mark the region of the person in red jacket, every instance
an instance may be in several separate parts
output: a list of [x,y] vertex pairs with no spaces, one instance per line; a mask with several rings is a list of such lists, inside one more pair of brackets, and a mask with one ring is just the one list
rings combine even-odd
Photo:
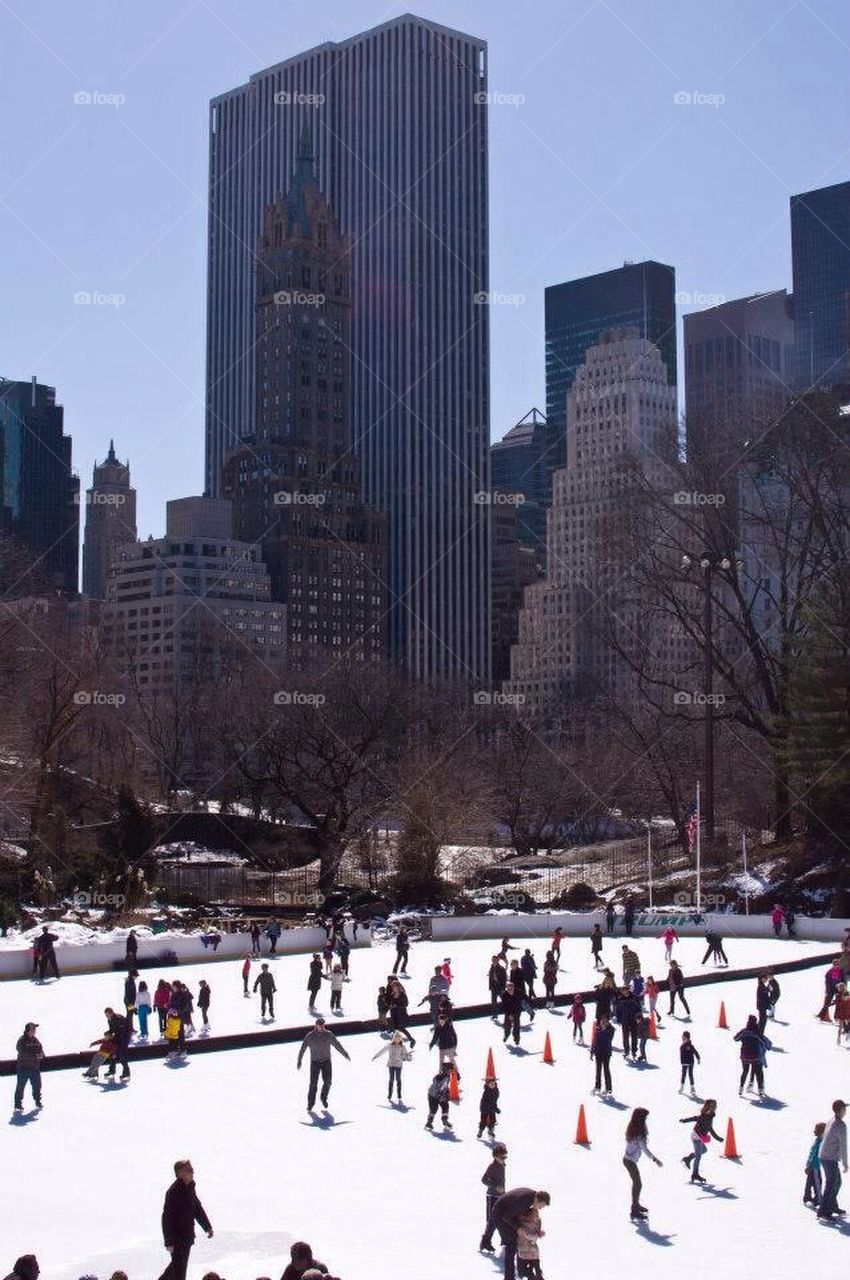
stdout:
[[160,1035],[163,1036],[165,1032],[166,1016],[171,1003],[172,989],[170,984],[164,980],[160,978],[154,996],[153,1003],[158,1016]]
[[843,1036],[850,1036],[850,995],[844,982],[839,982],[835,990],[835,1005],[834,1016],[837,1027],[837,1038],[839,1045]]
[[249,982],[252,958],[251,953],[246,953],[244,958],[242,967],[243,993],[244,996],[250,998],[249,986]]

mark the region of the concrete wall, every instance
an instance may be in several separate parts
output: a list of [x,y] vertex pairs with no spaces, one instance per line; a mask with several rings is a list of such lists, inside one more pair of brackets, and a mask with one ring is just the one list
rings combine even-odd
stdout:
[[[503,916],[439,916],[432,919],[432,936],[435,941],[464,940],[491,938],[547,938],[559,925],[567,936],[588,937],[594,924],[599,923],[605,932],[605,916],[603,911],[582,913],[545,913]],[[671,923],[681,936],[702,936],[709,926],[725,937],[773,938],[773,930],[769,915],[706,914],[702,923],[696,926],[685,913],[637,911],[635,918],[634,936],[654,936]],[[832,942],[839,948],[850,923],[849,919],[813,918],[797,916],[795,930],[799,939]],[[617,916],[617,937],[623,935],[622,916]]]
[[[198,936],[165,933],[152,938],[139,938],[138,958],[141,962],[168,950],[175,953],[179,963],[190,964],[218,960],[233,960],[251,949],[251,938],[247,933],[225,934],[215,954],[211,947],[205,948]],[[57,963],[61,974],[84,973],[110,970],[115,960],[123,960],[125,953],[125,941],[56,946]],[[308,953],[321,949],[326,940],[325,929],[318,927],[283,929],[277,944],[277,954]],[[0,980],[30,977],[32,970],[32,950],[0,950]],[[371,946],[371,934],[367,928],[359,927],[355,946]],[[263,936],[261,943],[264,956],[268,949],[268,940]],[[345,935],[351,940],[351,928],[348,924]]]

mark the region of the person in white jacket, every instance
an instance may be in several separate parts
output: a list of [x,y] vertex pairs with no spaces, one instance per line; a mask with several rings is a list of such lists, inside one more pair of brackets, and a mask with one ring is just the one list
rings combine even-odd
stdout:
[[373,1061],[386,1054],[388,1058],[389,1081],[388,1086],[388,1100],[392,1102],[393,1084],[396,1083],[398,1103],[402,1102],[401,1085],[402,1068],[404,1063],[410,1061],[412,1057],[410,1050],[406,1046],[402,1032],[397,1030],[393,1034],[390,1041],[373,1056]]
[[642,1186],[638,1163],[642,1155],[646,1155],[656,1165],[661,1167],[662,1163],[648,1148],[647,1108],[635,1108],[626,1128],[626,1142],[623,1163],[630,1177],[631,1183],[631,1206],[630,1215],[633,1220],[643,1220],[649,1211],[639,1203]]

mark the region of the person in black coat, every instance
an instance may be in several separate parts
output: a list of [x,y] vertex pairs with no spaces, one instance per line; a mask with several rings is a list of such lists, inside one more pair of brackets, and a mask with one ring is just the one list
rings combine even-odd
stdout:
[[533,1001],[535,997],[534,984],[538,974],[537,964],[530,950],[527,947],[520,961],[520,966],[522,973],[525,987],[529,1000]]
[[162,1228],[165,1247],[171,1254],[171,1260],[159,1280],[185,1280],[191,1248],[195,1241],[195,1223],[201,1226],[209,1238],[213,1238],[213,1230],[208,1217],[197,1195],[192,1165],[188,1160],[179,1160],[174,1165],[175,1179],[166,1193],[162,1215]]
[[39,974],[42,981],[46,978],[49,970],[56,979],[60,976],[54,948],[54,944],[59,940],[58,936],[51,933],[45,924],[36,942],[39,961]]
[[626,935],[631,937],[633,932],[635,913],[635,908],[633,903],[630,899],[626,904],[624,910],[624,927]]
[[274,994],[276,990],[276,985],[267,963],[262,963],[261,971],[254,983],[253,988],[255,993],[259,987],[261,1003],[261,1018],[265,1018],[267,1011],[270,1018],[274,1020]]
[[135,969],[130,969],[124,983],[124,991],[123,996],[125,1008],[125,1012],[129,1023],[131,1032],[133,1028],[133,1014],[135,1013],[137,993],[137,986],[136,979],[138,975]]
[[411,1047],[415,1046],[415,1040],[407,1028],[408,1012],[408,996],[400,981],[396,978],[389,983],[387,993],[389,1017],[393,1030],[399,1030],[406,1038]]
[[40,1269],[35,1255],[31,1254],[20,1256],[15,1263],[12,1271],[4,1280],[37,1280],[40,1273]]
[[132,1032],[132,1028],[129,1018],[116,1013],[111,1007],[107,1007],[104,1011],[107,1020],[109,1032],[115,1042],[115,1053],[106,1072],[106,1077],[114,1077],[117,1064],[122,1066],[121,1079],[130,1079],[130,1072],[128,1058],[128,1048]]
[[501,997],[507,982],[507,975],[504,967],[498,956],[493,956],[488,973],[488,988],[490,993],[491,1015],[494,1019],[498,1018]]
[[[595,1086],[593,1092],[611,1094],[612,1086],[610,1067],[614,1034],[614,1027],[606,1016],[602,1015],[594,1031],[590,1048],[590,1056],[596,1060]],[[605,1086],[602,1090],[603,1076]]]
[[616,994],[616,990],[612,982],[602,981],[604,982],[595,988],[595,1019],[598,1023],[603,1016],[610,1019],[612,1011],[613,1003]]
[[614,934],[615,930],[616,913],[614,905],[609,902],[606,908],[606,926],[608,934]]
[[400,927],[396,936],[396,958],[393,970],[393,974],[400,972],[406,975],[409,956],[410,944],[409,936],[407,931],[404,927]]
[[494,1137],[494,1130],[497,1122],[496,1117],[501,1111],[498,1105],[500,1093],[496,1079],[491,1077],[485,1081],[480,1102],[480,1115],[478,1132],[477,1136],[481,1139],[485,1126],[490,1136]]
[[515,988],[513,982],[508,982],[501,996],[501,1004],[504,1017],[503,1032],[503,1040],[506,1044],[512,1034],[514,1043],[518,1045],[520,1041],[520,1016],[523,1000],[522,995]]
[[292,1244],[290,1251],[291,1260],[283,1273],[281,1280],[299,1280],[304,1275],[305,1271],[314,1270],[322,1274],[328,1274],[327,1267],[313,1257],[311,1246],[305,1242],[298,1241]]
[[[448,1063],[457,1070],[456,1062],[457,1036],[455,1029],[447,1014],[441,1013],[437,1019],[429,1045],[429,1049],[437,1045],[439,1052],[439,1066]],[[460,1072],[456,1071],[459,1080]]]
[[508,1148],[503,1143],[494,1143],[492,1150],[493,1158],[481,1179],[486,1188],[485,1211],[485,1234],[483,1238],[481,1248],[488,1252],[492,1247],[492,1233],[488,1235],[487,1230],[495,1203],[505,1192],[505,1180],[506,1174],[505,1165],[508,1155]]
[[638,1051],[635,1025],[640,1006],[639,1000],[624,987],[616,998],[614,1006],[615,1016],[622,1030],[623,1052],[626,1059],[630,1056],[637,1057]]
[[206,979],[200,979],[197,1004],[202,1016],[203,1024],[206,1028],[209,1024],[208,1012],[211,1001],[211,990]]
[[125,947],[125,958],[128,970],[135,970],[137,966],[138,941],[134,930],[131,929],[127,937]]
[[492,1235],[494,1230],[498,1230],[505,1250],[504,1263],[504,1280],[515,1280],[516,1272],[517,1231],[521,1218],[533,1207],[540,1208],[550,1204],[549,1192],[520,1187],[507,1192],[498,1198],[493,1207],[492,1213],[480,1245],[481,1251],[492,1252]]
[[307,988],[309,999],[309,1003],[308,1007],[310,1011],[314,1011],[316,998],[322,984],[322,962],[319,953],[313,953],[309,969],[309,974]]
[[674,1013],[675,1002],[678,997],[685,1010],[687,1016],[690,1017],[690,1010],[684,994],[685,979],[681,969],[675,960],[671,962],[668,974],[668,986],[670,1001],[668,1013],[671,1017]]

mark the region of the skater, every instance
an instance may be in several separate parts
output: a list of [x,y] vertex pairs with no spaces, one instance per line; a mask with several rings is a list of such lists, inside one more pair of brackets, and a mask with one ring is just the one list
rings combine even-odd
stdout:
[[203,1229],[209,1238],[213,1238],[213,1227],[197,1195],[191,1161],[179,1160],[174,1165],[175,1179],[166,1193],[162,1215],[162,1228],[165,1246],[172,1258],[159,1280],[185,1280],[190,1253],[195,1240],[195,1222]]
[[685,978],[677,961],[673,960],[670,965],[668,976],[668,982],[670,1001],[668,1015],[673,1016],[675,1003],[677,996],[685,1010],[686,1015],[690,1019],[690,1010],[684,994]]
[[507,1043],[509,1036],[513,1036],[514,1043],[518,1045],[520,1041],[520,1015],[522,1007],[522,997],[512,982],[508,982],[502,994],[501,1001],[504,1018],[503,1031],[503,1042]]
[[635,912],[635,907],[632,899],[628,899],[624,909],[624,928],[626,936],[631,937],[633,932]]
[[707,1180],[700,1175],[700,1163],[708,1143],[712,1137],[719,1143],[723,1138],[714,1129],[717,1106],[716,1099],[706,1099],[699,1114],[679,1120],[682,1124],[690,1123],[694,1125],[691,1135],[693,1151],[682,1158],[682,1162],[690,1171],[690,1182],[695,1183],[703,1183]]
[[276,948],[281,932],[281,926],[273,915],[270,919],[266,928],[266,935],[269,941],[269,955],[276,955]]
[[602,960],[601,955],[603,943],[603,934],[600,926],[598,923],[593,926],[590,937],[591,945],[591,951],[594,963],[594,969],[597,970],[602,966]]
[[340,932],[336,946],[336,950],[345,983],[349,981],[349,962],[351,949],[351,945],[345,937],[344,932]]
[[252,957],[252,953],[246,953],[243,959],[241,973],[243,984],[243,996],[250,999],[249,982],[251,970]]
[[519,1187],[503,1194],[496,1200],[480,1246],[483,1252],[492,1252],[492,1234],[497,1229],[505,1250],[504,1261],[504,1280],[515,1280],[516,1275],[517,1237],[519,1225],[524,1215],[532,1208],[538,1209],[551,1203],[549,1192],[543,1190],[537,1191],[524,1187]]
[[635,1029],[635,1023],[639,1007],[638,1002],[634,996],[624,986],[615,1001],[614,1011],[615,1017],[621,1028],[623,1045],[623,1054],[626,1059],[637,1056],[637,1041]]
[[657,1167],[661,1167],[662,1163],[648,1148],[648,1132],[646,1123],[648,1112],[646,1108],[635,1108],[627,1126],[625,1135],[626,1141],[623,1163],[631,1179],[631,1202],[630,1217],[634,1220],[644,1220],[649,1212],[640,1203],[640,1194],[643,1187],[638,1165],[641,1155],[647,1155]]
[[121,1065],[122,1069],[121,1080],[130,1079],[130,1072],[128,1058],[128,1050],[131,1033],[131,1027],[127,1018],[115,1012],[110,1006],[104,1010],[108,1025],[108,1029],[115,1043],[115,1052],[112,1060],[107,1070],[107,1077],[114,1077],[117,1065]]
[[177,1009],[171,1007],[167,1010],[165,1022],[164,1035],[166,1042],[166,1058],[186,1053],[185,1038],[185,1029],[183,1021]]
[[386,1031],[388,1023],[388,1019],[389,1003],[387,995],[387,986],[381,986],[378,990],[376,1005],[377,1009],[379,1029],[382,1033]]
[[261,930],[257,921],[253,921],[250,928],[250,934],[252,942],[252,956],[256,958],[260,956],[261,952]]
[[701,1060],[698,1051],[692,1042],[690,1033],[686,1031],[682,1035],[680,1047],[680,1055],[681,1075],[679,1093],[684,1092],[686,1080],[689,1080],[691,1093],[695,1092],[694,1075],[694,1063]]
[[4,1280],[38,1280],[40,1273],[40,1267],[34,1254],[28,1254],[20,1257],[16,1260],[12,1271]]
[[171,1004],[171,986],[163,979],[159,979],[154,996],[154,1006],[158,1016],[160,1036],[165,1034],[166,1016]]
[[772,1047],[771,1041],[760,1031],[757,1017],[750,1014],[746,1026],[735,1035],[734,1040],[741,1044],[740,1057],[742,1069],[739,1085],[739,1096],[743,1094],[744,1088],[748,1078],[755,1079],[760,1097],[764,1097],[764,1071],[766,1050]]
[[561,926],[557,926],[553,933],[551,941],[551,952],[558,961],[560,958],[561,946],[564,936],[564,932]]
[[302,1280],[302,1277],[306,1277],[310,1280],[329,1274],[326,1266],[314,1258],[311,1246],[305,1242],[297,1241],[290,1246],[290,1261],[283,1273],[281,1280]]
[[176,1009],[184,1025],[184,1037],[194,1031],[193,1016],[193,997],[187,985],[175,979],[172,983],[171,998],[171,1007]]
[[211,990],[206,979],[201,979],[199,983],[199,990],[198,994],[197,1005],[202,1015],[203,1026],[208,1028],[209,1024],[208,1013],[211,1001]]
[[449,957],[445,957],[440,970],[448,985],[447,991],[450,988],[453,978],[451,967],[451,961]]
[[837,1029],[837,1042],[840,1046],[842,1037],[850,1036],[850,997],[845,983],[839,982],[835,989],[835,1004],[834,1017]]
[[531,1207],[520,1218],[517,1229],[517,1272],[519,1276],[531,1280],[543,1280],[543,1274],[540,1268],[540,1262],[538,1241],[545,1233],[543,1229],[539,1210],[535,1207]]
[[707,945],[706,951],[701,963],[704,965],[711,956],[713,956],[716,964],[728,965],[728,963],[723,946],[723,940],[720,934],[713,930],[706,930],[704,937]]
[[59,941],[59,937],[49,931],[48,926],[44,924],[41,935],[37,939],[39,966],[39,974],[41,981],[45,980],[49,973],[59,979],[58,965],[54,948],[54,944]]
[[[614,1034],[614,1028],[606,1015],[602,1015],[595,1027],[591,1038],[590,1055],[596,1062],[595,1086],[592,1092],[598,1094],[608,1095],[612,1093],[612,1086],[610,1066]],[[604,1089],[602,1087],[604,1075]]]
[[504,937],[502,941],[499,954],[503,962],[507,964],[507,952],[510,950],[516,950],[517,948],[513,945],[508,937]]
[[535,998],[534,983],[538,974],[537,964],[532,954],[530,949],[526,948],[520,962],[520,967],[528,999],[533,1002]]
[[[434,1027],[432,1037],[428,1048],[438,1046],[440,1066],[447,1063],[457,1070],[456,1056],[457,1042],[457,1035],[453,1025],[447,1014],[441,1013],[438,1017]],[[460,1080],[460,1073],[458,1069],[457,1074]]]
[[399,979],[393,978],[387,989],[387,994],[389,1005],[390,1024],[394,1030],[400,1030],[411,1047],[415,1047],[415,1040],[407,1029],[408,1011],[408,996]]
[[326,978],[330,976],[334,954],[334,946],[329,936],[322,949],[321,955],[324,967],[324,975]]
[[668,926],[658,937],[663,938],[665,949],[665,960],[668,964],[672,958],[672,952],[674,944],[679,941],[679,937],[676,931],[672,926]]
[[756,1003],[756,1007],[758,1011],[758,1029],[760,1033],[764,1032],[770,1008],[770,995],[766,978],[763,974],[757,980]]
[[815,1209],[819,1208],[822,1197],[822,1167],[820,1157],[822,1138],[826,1128],[826,1123],[820,1122],[814,1126],[813,1141],[808,1154],[805,1166],[806,1180],[804,1190],[803,1203],[812,1205]]
[[837,956],[824,976],[824,1002],[817,1016],[823,1021],[829,1021],[829,1010],[834,1000],[837,987],[842,980],[843,976],[840,960]]
[[139,1021],[139,1034],[141,1039],[148,1039],[148,1021],[152,1007],[152,1000],[146,981],[140,981],[136,998],[136,1009]]
[[334,1035],[327,1030],[324,1018],[318,1017],[312,1030],[307,1033],[301,1044],[297,1059],[297,1069],[300,1070],[304,1054],[309,1051],[310,1057],[310,1075],[308,1091],[307,1110],[312,1112],[315,1102],[318,1082],[320,1075],[322,1080],[321,1093],[322,1108],[327,1109],[329,1093],[332,1083],[332,1073],[331,1050],[333,1049],[350,1061],[348,1053]]
[[440,1066],[437,1073],[433,1078],[427,1091],[428,1111],[428,1118],[425,1125],[426,1129],[432,1130],[435,1116],[439,1108],[441,1117],[444,1128],[452,1129],[452,1124],[448,1118],[449,1100],[450,1067],[447,1063]]
[[513,984],[515,991],[519,994],[521,1009],[529,1013],[531,1023],[535,1020],[535,1012],[533,1002],[527,994],[525,978],[520,963],[514,960],[510,962],[510,966],[507,979]]
[[333,965],[329,979],[331,987],[331,991],[330,1006],[331,1012],[342,1012],[342,1005],[341,1005],[343,986],[345,981],[345,976],[341,963],[337,963]]
[[637,1046],[637,1060],[641,1062],[647,1062],[646,1051],[646,1046],[649,1036],[649,1022],[641,1006],[638,1006],[634,1024],[634,1034]]
[[497,1123],[496,1116],[501,1113],[498,1104],[500,1093],[498,1085],[495,1077],[489,1077],[485,1080],[480,1102],[480,1116],[477,1137],[481,1138],[486,1127],[490,1137],[494,1137],[494,1130]]
[[818,1217],[822,1219],[831,1219],[833,1215],[844,1216],[844,1211],[837,1206],[837,1197],[842,1181],[839,1162],[844,1173],[848,1173],[848,1156],[847,1129],[845,1120],[846,1104],[843,1100],[835,1100],[832,1105],[833,1117],[826,1127],[821,1141],[820,1158],[824,1176],[824,1183],[821,1201],[818,1211]]
[[42,1109],[41,1063],[44,1057],[43,1048],[35,1033],[39,1025],[28,1021],[16,1044],[16,1085],[14,1097],[14,1110],[20,1113],[23,1109],[23,1098],[26,1085],[30,1085],[32,1095],[36,1108]]
[[781,935],[782,926],[784,918],[784,912],[781,904],[775,904],[771,913],[771,920],[775,936],[779,938]]
[[393,974],[400,972],[406,975],[409,956],[410,944],[410,939],[407,929],[402,925],[398,930],[396,937],[396,958],[393,970]]
[[87,1069],[83,1074],[83,1078],[99,1080],[99,1068],[114,1059],[115,1048],[115,1042],[112,1036],[108,1034],[102,1038],[93,1041],[89,1047],[98,1046]]
[[567,1016],[573,1023],[573,1041],[577,1041],[584,1046],[584,1040],[583,1027],[586,1020],[586,1009],[583,1003],[583,998],[581,994],[575,994],[572,1004]]
[[436,1023],[440,1001],[440,999],[449,992],[449,983],[443,972],[442,965],[435,965],[434,973],[430,980],[427,993],[420,1001],[418,1007],[427,1003],[429,1006],[432,1023]]
[[323,978],[322,962],[319,953],[313,953],[310,964],[307,988],[308,994],[308,1009],[311,1013],[315,1008],[316,997],[320,989]]
[[125,946],[125,960],[128,970],[136,970],[137,966],[138,942],[135,930],[131,929],[128,934]]
[[616,989],[613,976],[609,971],[605,971],[605,975],[600,985],[595,988],[595,1020],[599,1021],[603,1015],[610,1019],[614,1000],[616,996]]
[[503,1143],[495,1143],[492,1149],[493,1158],[481,1179],[486,1188],[485,1207],[485,1231],[480,1248],[486,1251],[492,1251],[492,1234],[487,1234],[488,1225],[491,1220],[493,1208],[497,1200],[505,1191],[505,1166],[508,1154],[508,1148]]
[[644,990],[648,1002],[650,1017],[654,1016],[658,1027],[663,1023],[657,1009],[657,1003],[660,992],[659,987],[653,976],[649,975],[647,978]]
[[261,1019],[265,1018],[267,1011],[271,1020],[274,1020],[274,994],[276,990],[276,985],[273,976],[269,970],[269,965],[264,962],[261,966],[261,971],[254,983],[253,988],[255,994],[259,987],[261,1000]]
[[615,933],[616,915],[614,904],[609,902],[606,908],[606,927],[608,934],[612,935]]
[[772,972],[768,972],[765,976],[765,986],[767,994],[768,1004],[768,1016],[770,1020],[775,1020],[775,1015],[776,1006],[781,995],[781,990],[780,985]]
[[389,1074],[388,1091],[388,1101],[392,1102],[393,1084],[396,1084],[398,1103],[402,1102],[401,1084],[403,1064],[411,1060],[412,1054],[405,1044],[401,1031],[397,1031],[392,1034],[389,1043],[383,1046],[373,1057],[373,1061],[384,1055],[388,1055],[388,1070]]
[[793,938],[796,939],[797,935],[795,930],[796,918],[796,914],[792,906],[785,909],[785,923],[789,939]]
[[494,1020],[498,1018],[502,995],[506,986],[507,978],[506,972],[500,956],[493,956],[488,973],[488,989],[490,994],[491,1016]]
[[138,975],[136,971],[131,969],[128,973],[124,983],[124,992],[123,997],[126,1017],[129,1023],[131,1035],[133,1030],[133,1018],[136,1008],[136,1004],[137,988],[136,979]]
[[639,976],[641,972],[640,962],[636,952],[630,948],[625,944],[622,945],[622,960],[623,986],[628,987],[635,976]]
[[546,1006],[548,1010],[554,1008],[555,1002],[555,988],[559,970],[558,961],[553,951],[548,951],[546,955],[543,967],[543,978]]

